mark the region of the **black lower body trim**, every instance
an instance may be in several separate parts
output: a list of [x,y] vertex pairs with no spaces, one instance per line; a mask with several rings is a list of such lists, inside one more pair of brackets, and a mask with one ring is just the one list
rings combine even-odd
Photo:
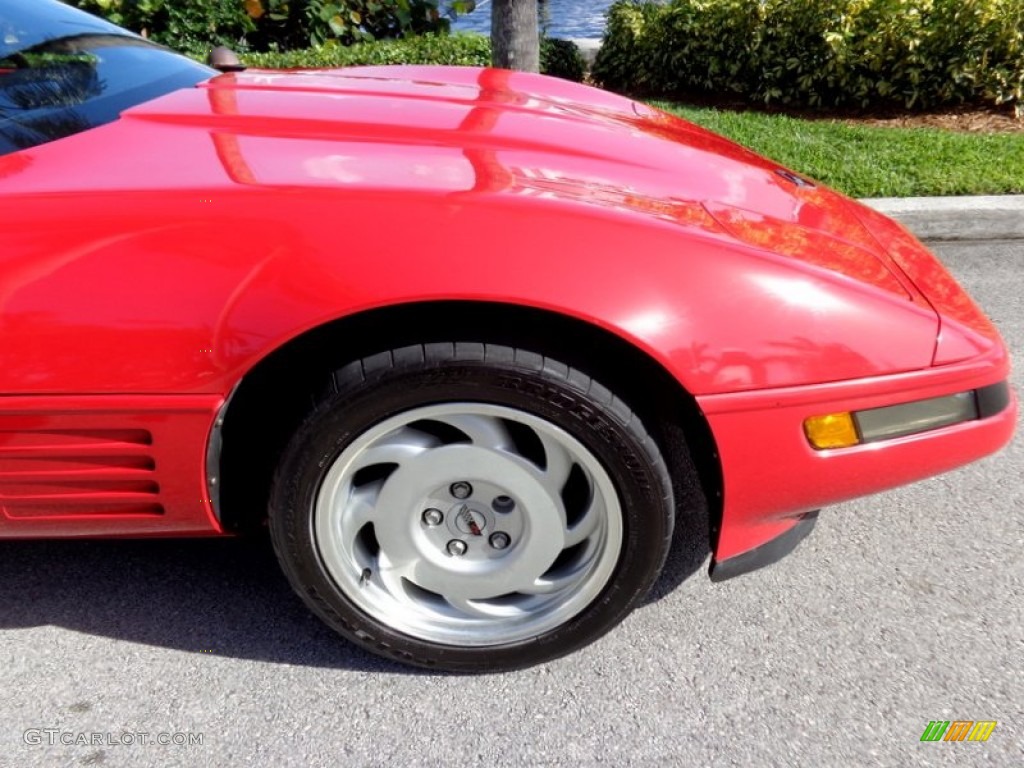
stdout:
[[793,551],[799,543],[813,530],[819,511],[815,510],[801,516],[797,524],[779,536],[752,550],[722,561],[712,560],[709,573],[711,580],[717,582],[729,579],[774,563]]
[[1011,399],[1009,383],[1005,381],[981,388],[975,391],[976,400],[980,419],[996,415],[1009,406]]

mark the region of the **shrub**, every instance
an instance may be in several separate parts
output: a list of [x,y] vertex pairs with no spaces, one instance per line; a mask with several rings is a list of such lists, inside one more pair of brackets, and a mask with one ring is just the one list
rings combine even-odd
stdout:
[[279,48],[285,49],[318,45],[335,40],[347,46],[356,42],[399,37],[408,34],[420,34],[433,31],[447,31],[449,22],[439,11],[439,0],[245,0],[252,14],[258,15],[257,29],[254,38],[256,47],[263,50]]
[[489,65],[491,53],[489,38],[474,34],[454,34],[450,35],[428,35],[396,40],[385,40],[348,46],[333,44],[284,52],[250,53],[241,56],[248,66],[277,69],[339,67],[365,65],[408,64],[436,64],[474,66]]
[[649,49],[656,37],[656,29],[663,7],[654,3],[638,3],[618,1],[614,3],[607,12],[605,33],[591,72],[595,80],[606,87],[617,91],[641,93],[657,93],[663,89],[659,82],[651,82],[652,71],[646,61],[652,53]]
[[663,95],[700,91],[735,94],[751,100],[812,105],[863,105],[894,102],[913,108],[967,101],[1014,104],[1020,113],[1024,105],[1024,0],[670,0],[666,5],[619,0],[610,8],[605,38],[592,73],[596,81],[616,90]]
[[[216,45],[227,45],[238,50],[270,50],[309,46],[334,41],[344,44],[435,31],[447,31],[449,22],[439,10],[439,0],[179,0],[66,0],[71,4],[179,50],[190,52],[205,51]],[[450,6],[464,9],[465,0],[453,0]]]
[[191,0],[185,3],[178,0],[66,0],[70,4],[138,33],[142,33],[155,41],[179,50],[193,52],[208,50],[216,45],[225,45],[238,48],[246,46],[246,36],[255,30],[255,24],[246,11],[245,3],[241,0]]
[[[461,33],[450,35],[425,35],[396,40],[385,40],[348,46],[333,44],[285,52],[247,53],[242,56],[244,63],[250,66],[276,69],[337,67],[367,65],[412,64],[431,64],[473,66],[489,66],[491,59],[490,39],[479,34]],[[545,39],[542,43],[542,69],[545,73],[581,82],[584,73],[582,59],[575,45],[567,41]]]
[[[491,62],[491,50],[488,38],[478,35],[419,34],[433,32],[447,33],[449,23],[440,13],[438,0],[216,0],[66,0],[78,7],[105,17],[115,23],[146,35],[158,42],[202,58],[216,45],[225,45],[241,52],[247,64],[272,68],[327,67],[410,63],[485,66]],[[584,77],[586,67],[579,49],[571,41],[547,39],[541,41],[541,71],[579,83]],[[471,6],[468,0],[447,0],[445,7],[463,11]]]
[[579,48],[572,41],[559,39],[545,38],[541,40],[540,57],[540,66],[543,73],[576,82],[582,82],[585,76],[587,67]]

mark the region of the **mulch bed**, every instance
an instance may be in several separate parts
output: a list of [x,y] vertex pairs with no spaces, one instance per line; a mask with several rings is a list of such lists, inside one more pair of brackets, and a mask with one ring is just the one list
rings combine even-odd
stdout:
[[903,128],[912,127],[925,127],[972,133],[1024,133],[1024,118],[1016,117],[1012,108],[1006,109],[961,106],[940,111],[913,113],[866,114],[862,115],[839,117],[842,121],[854,123]]
[[839,121],[854,124],[904,128],[925,127],[972,133],[1024,133],[1024,117],[1017,117],[1012,106],[961,105],[928,111],[912,111],[891,107],[865,109],[847,108],[795,108],[780,106],[761,107],[729,98],[717,98],[703,94],[687,94],[683,100],[696,106],[704,106],[741,111],[750,110],[771,114],[784,114],[802,119]]

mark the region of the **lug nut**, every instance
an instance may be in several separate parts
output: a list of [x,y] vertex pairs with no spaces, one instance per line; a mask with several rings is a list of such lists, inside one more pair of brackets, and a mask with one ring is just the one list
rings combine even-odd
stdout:
[[489,538],[489,543],[492,548],[499,550],[505,550],[511,543],[511,538],[507,533],[499,531],[491,534]]
[[468,548],[467,544],[463,540],[454,539],[449,541],[446,548],[449,555],[456,556],[461,556],[465,554]]
[[464,481],[460,481],[452,484],[449,489],[452,496],[459,500],[463,500],[469,497],[472,493],[473,489],[470,483]]
[[515,506],[515,501],[510,497],[506,495],[500,495],[494,498],[491,505],[495,512],[503,514],[511,512]]
[[423,523],[431,527],[439,525],[442,523],[444,518],[441,510],[434,508],[428,508],[423,512],[422,517]]

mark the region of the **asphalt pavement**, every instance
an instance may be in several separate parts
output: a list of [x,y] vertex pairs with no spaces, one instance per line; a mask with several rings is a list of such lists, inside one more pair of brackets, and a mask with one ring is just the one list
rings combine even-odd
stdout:
[[[0,542],[0,767],[47,766],[499,766],[868,766],[1023,765],[1024,755],[1024,443],[1019,436],[1002,454],[914,486],[824,510],[814,533],[789,557],[769,568],[716,585],[702,571],[678,583],[693,566],[693,551],[677,550],[651,600],[603,640],[567,658],[518,673],[469,677],[412,671],[367,655],[336,638],[305,610],[280,576],[267,541]],[[997,323],[1020,360],[1024,355],[1024,242],[944,242],[934,247]],[[920,742],[930,720],[997,720],[988,742]],[[1013,382],[1021,391],[1020,365]]]

